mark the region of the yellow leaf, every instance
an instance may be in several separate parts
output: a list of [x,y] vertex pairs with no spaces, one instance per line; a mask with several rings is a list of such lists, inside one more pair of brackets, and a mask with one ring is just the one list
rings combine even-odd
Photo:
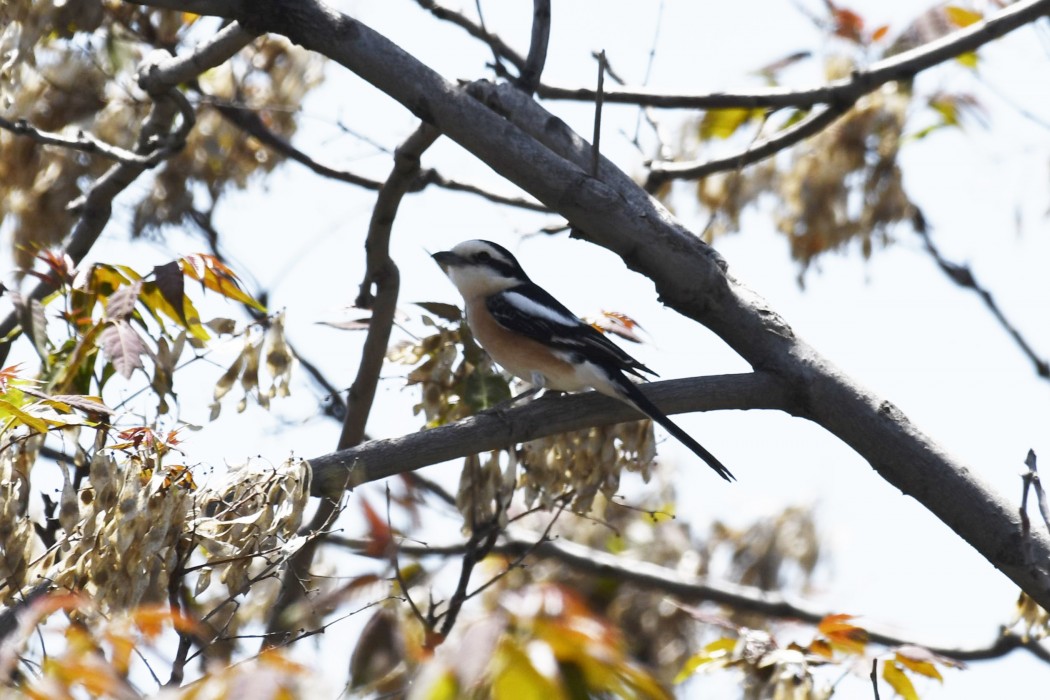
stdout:
[[736,648],[737,640],[732,638],[722,638],[708,644],[704,648],[687,659],[682,668],[673,681],[677,685],[693,675],[700,666],[717,661],[719,665],[724,665],[731,657],[732,652]]
[[431,682],[429,688],[424,689],[421,696],[427,700],[456,700],[461,697],[456,677],[452,671],[447,670],[437,678]]
[[936,679],[943,682],[943,678],[934,665],[931,662],[911,659],[898,653],[895,656],[897,661],[910,670],[921,675]]
[[906,700],[919,700],[919,697],[912,683],[900,667],[896,663],[888,661],[883,661],[883,679],[893,688],[895,692]]
[[539,672],[533,665],[525,651],[508,639],[504,639],[497,650],[494,662],[494,669],[492,679],[491,696],[496,700],[531,700],[544,700],[548,698],[565,698],[565,693],[560,686]]
[[185,275],[201,283],[206,287],[236,301],[262,312],[267,311],[264,306],[241,289],[238,278],[231,269],[214,256],[198,253],[184,257],[178,261]]
[[7,400],[0,399],[0,418],[13,420],[17,424],[27,425],[35,431],[39,433],[46,433],[48,429],[48,425],[46,421],[31,415],[16,406]]
[[166,316],[180,327],[185,329],[198,340],[207,341],[210,337],[202,325],[199,314],[188,297],[183,298],[183,313],[185,321],[164,296],[154,282],[146,282],[143,287],[139,298],[158,322],[162,323],[160,312]]
[[704,115],[699,126],[699,135],[702,140],[709,140],[713,138],[727,139],[743,125],[752,119],[761,117],[765,112],[760,109],[734,108],[708,110]]
[[957,6],[950,5],[944,8],[946,16],[951,23],[961,28],[971,25],[983,19],[982,14],[972,10]]
[[978,56],[976,52],[966,52],[956,57],[956,61],[968,68],[975,69],[978,64]]

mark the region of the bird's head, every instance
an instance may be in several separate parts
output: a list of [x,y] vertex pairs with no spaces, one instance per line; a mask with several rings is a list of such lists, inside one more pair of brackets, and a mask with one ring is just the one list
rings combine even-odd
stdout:
[[436,253],[431,255],[464,297],[487,296],[529,281],[527,276],[512,254],[505,248],[493,242],[482,240],[469,240],[458,244],[450,250]]

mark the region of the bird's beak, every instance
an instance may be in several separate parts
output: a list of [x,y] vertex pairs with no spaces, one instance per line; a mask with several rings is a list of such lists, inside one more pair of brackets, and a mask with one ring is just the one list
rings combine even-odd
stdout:
[[450,251],[441,251],[431,255],[431,256],[441,268],[441,269],[447,273],[450,267],[462,264],[463,260],[459,255]]

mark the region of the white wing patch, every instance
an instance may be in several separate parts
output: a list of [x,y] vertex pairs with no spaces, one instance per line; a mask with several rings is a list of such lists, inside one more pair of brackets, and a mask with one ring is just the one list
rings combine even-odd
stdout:
[[580,320],[570,315],[563,314],[556,310],[539,303],[517,292],[508,291],[503,294],[504,299],[517,310],[527,316],[537,317],[569,327],[575,327],[583,324]]

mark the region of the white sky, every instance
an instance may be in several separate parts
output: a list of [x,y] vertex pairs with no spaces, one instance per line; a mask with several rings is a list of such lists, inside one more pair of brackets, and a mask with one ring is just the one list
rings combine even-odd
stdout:
[[[774,232],[768,210],[745,216],[743,233],[716,241],[735,276],[767,298],[800,335],[844,370],[897,405],[923,430],[961,458],[1015,503],[1020,495],[1019,471],[1028,448],[1050,457],[1050,390],[974,296],[946,281],[909,230],[897,231],[898,243],[864,261],[856,248],[824,258],[800,291],[784,239]],[[776,413],[729,412],[680,416],[681,423],[734,471],[739,483],[727,486],[672,440],[661,443],[661,456],[675,463],[681,516],[691,517],[700,533],[714,517],[739,526],[793,504],[814,505],[828,556],[811,601],[923,642],[970,647],[988,645],[1012,613],[1017,588],[917,503],[892,489],[853,452],[817,427]],[[955,89],[976,93],[989,109],[991,129],[947,130],[905,148],[902,158],[908,192],[920,204],[946,257],[967,263],[1038,352],[1050,355],[1050,306],[1047,129],[1034,124],[954,64],[921,76],[916,90]],[[402,307],[412,315],[411,301],[459,299],[427,254],[472,237],[490,238],[513,249],[530,275],[580,315],[611,307],[633,316],[652,334],[653,344],[629,350],[665,377],[744,371],[748,368],[712,334],[659,305],[649,282],[626,269],[614,255],[566,238],[520,238],[553,220],[487,204],[478,198],[432,190],[405,199],[395,224],[393,250],[402,272]],[[218,211],[217,226],[233,259],[273,292],[271,308],[287,307],[290,338],[341,387],[352,381],[362,337],[315,324],[347,318],[363,269],[363,241],[374,196],[309,174],[296,164],[277,172],[265,188],[230,197]],[[758,85],[748,71],[803,48],[819,52],[830,46],[790,1],[712,3],[666,0],[651,86],[673,90],[712,91]],[[605,49],[615,69],[636,84],[642,80],[660,3],[617,0],[554,2],[553,29],[545,80],[560,85],[592,85],[596,70],[590,52]],[[410,114],[337,66],[328,67],[328,83],[306,106],[297,145],[327,164],[384,177],[390,158],[338,131],[335,119],[392,148],[416,125]],[[277,462],[290,452],[313,457],[334,448],[339,426],[312,416],[313,397],[302,390],[281,412],[290,425],[256,409],[195,434],[188,446],[193,458],[222,463],[258,453]],[[396,2],[345,2],[339,7],[379,30],[450,79],[484,77],[491,53],[403,0]],[[1045,27],[1022,29],[982,52],[982,80],[1049,122],[1050,91],[1045,90],[1050,44]],[[1050,668],[1022,652],[948,676],[945,686],[918,684],[923,700],[1013,696],[1050,677]],[[397,380],[404,368],[390,367],[380,387],[370,433],[389,437],[418,429],[408,409],[417,398]],[[515,191],[451,142],[442,139],[423,159],[446,175],[509,193]],[[162,250],[128,252],[125,230],[114,224],[96,258],[145,265],[201,248],[199,241],[173,236]],[[634,132],[636,109],[609,107],[604,115],[603,148],[627,172],[639,172],[640,158],[619,132]],[[523,52],[527,47],[531,2],[483,2],[488,25]],[[855,1],[852,5],[873,27],[887,22],[895,35],[915,12],[913,2]],[[589,139],[592,115],[590,105],[545,103]],[[864,678],[842,682],[841,697],[871,697]],[[805,87],[820,77],[802,66],[784,76],[786,83]],[[696,231],[707,218],[682,199],[678,214]],[[426,472],[454,486],[457,466],[449,464]],[[345,669],[347,646],[335,644],[332,668]],[[207,392],[219,372],[210,369],[200,375]],[[452,541],[458,534],[451,529],[428,540]],[[670,127],[684,115],[668,111],[662,117]],[[352,635],[353,622],[327,636]],[[815,13],[823,3],[804,2]]]

